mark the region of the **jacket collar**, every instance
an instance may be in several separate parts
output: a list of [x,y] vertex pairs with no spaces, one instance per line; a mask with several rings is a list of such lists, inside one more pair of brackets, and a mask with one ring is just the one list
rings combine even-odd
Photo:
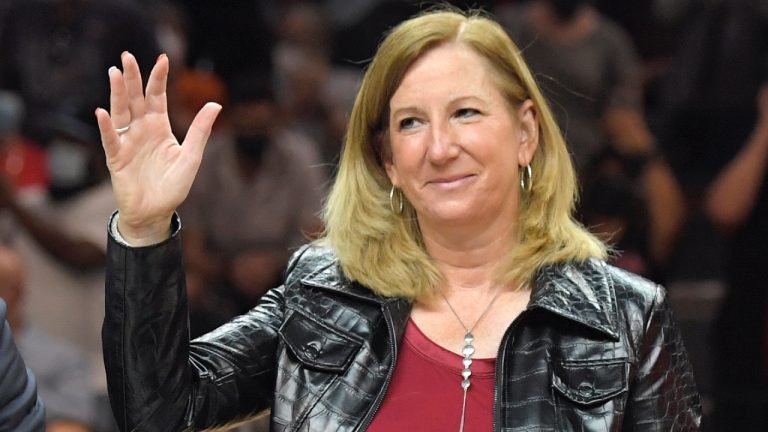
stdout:
[[612,280],[606,269],[606,263],[596,259],[590,259],[582,262],[573,262],[556,264],[544,267],[538,271],[534,281],[531,299],[528,309],[540,308],[599,331],[615,340],[619,340],[617,309]]
[[[600,332],[615,340],[619,339],[617,319],[617,308],[612,279],[606,270],[606,263],[596,259],[591,259],[586,261],[555,264],[544,267],[538,271],[534,279],[530,303],[527,310],[542,309]],[[336,259],[330,259],[328,248],[322,252],[312,251],[302,257],[302,268],[312,270],[300,276],[301,284],[333,291],[363,300],[379,303],[388,306],[395,315],[395,321],[406,319],[410,309],[410,303],[402,298],[381,296],[344,276]]]

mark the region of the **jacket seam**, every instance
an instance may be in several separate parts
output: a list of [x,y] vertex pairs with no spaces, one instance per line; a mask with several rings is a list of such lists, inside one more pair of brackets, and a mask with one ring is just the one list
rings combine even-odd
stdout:
[[[123,265],[125,270],[121,283],[122,298],[121,307],[122,316],[120,342],[120,351],[121,367],[124,372],[126,369],[125,346],[126,322],[126,303],[127,289],[126,276],[128,273],[128,255],[125,249],[120,249]],[[123,415],[123,430],[128,430],[126,407],[127,387],[127,382],[125,373],[123,373],[121,378],[122,392],[122,396],[121,400],[123,405],[122,409]]]

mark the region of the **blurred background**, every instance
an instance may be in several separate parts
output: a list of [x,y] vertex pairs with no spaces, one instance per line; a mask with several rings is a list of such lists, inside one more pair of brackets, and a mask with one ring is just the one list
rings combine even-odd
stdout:
[[[318,214],[334,174],[346,122],[363,71],[387,29],[436,2],[393,0],[229,0],[0,0],[0,295],[9,305],[9,320],[23,356],[35,374],[48,411],[49,431],[114,432],[100,350],[106,222],[115,207],[93,113],[96,106],[109,107],[107,69],[120,63],[121,51],[133,52],[146,75],[160,53],[168,54],[172,66],[167,90],[172,127],[181,140],[196,111],[208,100],[224,104],[190,196],[181,208],[193,337],[201,334],[252,307],[266,290],[279,282],[286,259],[296,247],[323,229]],[[462,8],[481,8],[498,20],[516,42],[549,100],[565,135],[581,182],[578,218],[615,247],[612,263],[665,285],[681,326],[704,404],[706,431],[762,431],[768,423],[768,58],[768,0],[491,0],[447,2]],[[265,431],[265,417],[240,430]]]

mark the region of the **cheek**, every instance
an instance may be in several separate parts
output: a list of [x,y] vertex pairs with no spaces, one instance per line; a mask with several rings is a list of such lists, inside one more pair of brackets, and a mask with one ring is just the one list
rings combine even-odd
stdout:
[[390,150],[392,163],[397,171],[402,174],[408,173],[418,169],[420,162],[423,158],[423,152],[421,144],[416,139],[404,138],[402,137],[397,140],[392,140]]

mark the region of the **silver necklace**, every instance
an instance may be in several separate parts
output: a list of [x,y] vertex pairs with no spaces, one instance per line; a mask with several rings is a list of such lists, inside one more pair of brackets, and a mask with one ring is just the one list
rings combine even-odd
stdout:
[[467,327],[454,309],[443,292],[441,290],[440,293],[453,314],[465,330],[464,343],[461,352],[463,357],[462,362],[463,368],[461,373],[462,379],[461,386],[463,390],[463,397],[461,419],[459,428],[459,432],[463,432],[464,428],[467,394],[470,384],[472,357],[475,352],[475,348],[473,344],[474,338],[472,331],[491,308],[494,303],[501,293],[501,291],[497,292],[488,305],[471,327]]

